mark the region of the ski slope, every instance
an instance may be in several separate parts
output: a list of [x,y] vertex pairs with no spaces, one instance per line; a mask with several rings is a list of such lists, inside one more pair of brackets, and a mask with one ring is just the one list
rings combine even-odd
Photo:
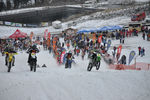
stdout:
[[[15,55],[16,59],[15,65],[12,69],[10,73],[7,73],[7,68],[4,64],[4,58],[6,57],[0,55],[0,100],[113,100],[149,100],[150,96],[150,71],[146,71],[142,70],[141,71],[127,70],[119,71],[121,70],[113,70],[109,69],[108,65],[102,60],[101,67],[98,71],[93,68],[91,72],[86,71],[88,64],[89,60],[85,56],[85,60],[82,60],[80,55],[79,57],[75,56],[75,60],[76,64],[73,64],[72,69],[65,69],[63,65],[58,65],[52,54],[49,54],[48,51],[44,51],[41,47],[40,52],[37,54],[38,64],[41,66],[46,63],[47,68],[37,68],[37,72],[30,72],[29,67],[27,63],[28,55],[24,52],[18,52],[18,55]],[[137,50],[137,46],[141,45],[145,47],[146,52],[146,56],[137,58],[138,61],[149,62],[150,64],[150,51],[149,53],[150,46],[150,42],[142,39],[141,35],[138,37],[133,37],[125,39],[125,44],[123,44],[123,48],[122,53],[128,55],[131,50]],[[119,40],[112,40],[112,46],[119,45]],[[110,52],[111,50],[113,48],[110,48]]]

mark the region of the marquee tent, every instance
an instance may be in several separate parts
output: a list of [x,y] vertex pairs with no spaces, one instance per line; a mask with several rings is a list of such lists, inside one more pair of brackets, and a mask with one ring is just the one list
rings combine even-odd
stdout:
[[22,38],[27,37],[27,33],[21,32],[18,28],[13,34],[8,37],[11,38]]

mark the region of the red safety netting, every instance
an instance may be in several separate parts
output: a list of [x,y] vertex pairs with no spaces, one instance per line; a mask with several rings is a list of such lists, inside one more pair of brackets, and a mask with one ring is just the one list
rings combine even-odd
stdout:
[[130,65],[116,64],[113,65],[112,63],[109,67],[110,69],[123,70],[150,70],[150,64],[141,62],[136,62],[138,63]]

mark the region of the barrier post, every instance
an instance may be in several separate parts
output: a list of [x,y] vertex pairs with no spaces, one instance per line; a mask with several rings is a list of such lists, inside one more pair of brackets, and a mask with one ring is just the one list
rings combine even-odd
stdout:
[[136,56],[135,58],[135,70],[136,68]]
[[149,71],[150,64],[148,64],[148,69]]

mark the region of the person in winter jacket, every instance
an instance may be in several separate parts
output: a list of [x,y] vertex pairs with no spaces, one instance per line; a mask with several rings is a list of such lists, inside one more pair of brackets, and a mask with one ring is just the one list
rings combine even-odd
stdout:
[[139,55],[141,54],[141,47],[140,46],[138,47]]
[[71,68],[72,62],[73,57],[71,52],[68,52],[66,56],[66,61],[65,68]]
[[124,54],[121,58],[120,63],[125,65],[126,63],[126,56]]
[[142,58],[145,54],[145,51],[144,46],[141,50],[141,56]]
[[143,33],[142,38],[143,36],[143,40],[145,40],[145,33]]

